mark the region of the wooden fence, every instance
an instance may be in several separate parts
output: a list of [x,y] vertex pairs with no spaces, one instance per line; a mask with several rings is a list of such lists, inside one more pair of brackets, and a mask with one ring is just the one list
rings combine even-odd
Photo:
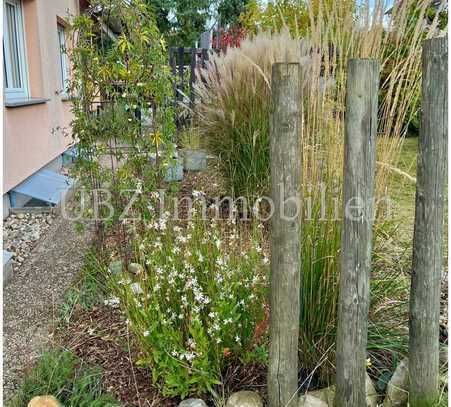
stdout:
[[[344,190],[340,285],[336,349],[336,393],[335,406],[340,407],[361,407],[366,405],[365,394],[366,353],[372,242],[373,190],[376,145],[379,63],[375,60],[349,60],[346,96]],[[440,286],[442,263],[443,219],[448,126],[447,128],[447,38],[438,38],[426,41],[423,48],[422,85],[422,121],[418,154],[417,185],[410,310],[410,407],[433,406],[438,395]],[[301,175],[300,157],[301,90],[298,64],[274,64],[272,75],[272,109],[270,127],[271,191],[275,209],[271,233],[270,354],[268,376],[268,393],[269,407],[297,407],[299,312],[299,267],[302,257],[300,250],[300,212],[296,218],[287,219],[278,216],[280,206],[286,203],[280,201],[279,188],[282,183],[286,200],[290,193],[298,199]]]

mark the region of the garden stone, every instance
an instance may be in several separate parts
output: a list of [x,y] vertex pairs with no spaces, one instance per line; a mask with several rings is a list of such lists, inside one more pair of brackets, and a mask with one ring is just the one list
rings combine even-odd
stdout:
[[387,386],[386,396],[383,405],[385,407],[400,407],[407,406],[408,396],[409,375],[408,366],[408,359],[403,359],[398,365],[394,373]]
[[205,150],[187,149],[183,150],[184,162],[184,166],[185,170],[190,171],[201,171],[206,169],[207,165],[207,155]]
[[311,395],[307,394],[307,395],[302,396],[299,398],[299,402],[298,407],[328,407],[328,403],[322,400]]
[[179,407],[207,407],[206,403],[201,399],[193,398],[189,398],[191,399],[186,399],[182,401],[179,405]]
[[377,407],[378,395],[372,380],[366,372],[366,401],[367,407]]
[[333,406],[335,395],[335,386],[332,386],[325,388],[308,392],[307,395],[319,400],[326,404],[326,405]]
[[226,407],[263,407],[263,403],[261,398],[259,394],[255,392],[249,391],[240,391],[231,395],[226,404]]
[[111,274],[115,275],[119,275],[122,271],[123,263],[121,260],[116,260],[118,261],[114,261],[110,262],[108,269]]
[[[329,387],[318,390],[308,392],[307,395],[310,395],[326,403],[328,405],[333,407],[334,403],[336,389],[335,385]],[[366,407],[377,407],[377,400],[378,396],[372,381],[366,372]]]
[[133,274],[138,275],[142,274],[144,270],[142,266],[140,264],[136,263],[130,263],[128,266],[128,271]]
[[28,403],[28,407],[61,407],[61,405],[55,397],[51,396],[36,396]]

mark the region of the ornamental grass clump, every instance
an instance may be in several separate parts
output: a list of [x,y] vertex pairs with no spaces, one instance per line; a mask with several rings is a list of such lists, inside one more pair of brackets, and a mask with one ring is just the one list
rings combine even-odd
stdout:
[[[268,261],[255,237],[261,233],[259,229],[252,233],[240,231],[232,222],[225,226],[213,220],[209,221],[202,220],[194,213],[192,220],[180,225],[169,219],[169,213],[163,213],[161,217],[147,226],[147,233],[136,248],[136,260],[141,263],[143,270],[138,276],[125,273],[112,277],[112,284],[115,298],[109,300],[112,305],[119,305],[137,339],[142,356],[139,364],[151,368],[154,383],[160,387],[164,395],[185,397],[190,394],[215,393],[215,385],[221,384],[221,374],[230,363],[246,364],[262,357],[261,338],[262,332],[257,329],[259,324],[265,324],[266,315],[265,310],[267,285]],[[224,226],[229,230],[226,235],[222,233]]]
[[219,164],[230,191],[236,196],[244,196],[252,201],[268,190],[269,182],[269,124],[271,67],[274,62],[285,60],[300,61],[307,72],[310,60],[307,56],[309,51],[307,44],[300,44],[298,40],[292,38],[286,33],[277,34],[262,33],[253,40],[248,39],[242,42],[239,48],[229,48],[225,54],[213,55],[208,69],[200,71],[195,87],[197,98],[196,111],[200,125],[200,131],[209,150],[219,158]]

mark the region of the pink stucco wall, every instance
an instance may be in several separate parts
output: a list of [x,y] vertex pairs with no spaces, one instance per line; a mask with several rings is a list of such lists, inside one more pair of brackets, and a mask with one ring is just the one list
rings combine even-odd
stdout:
[[23,6],[28,75],[30,98],[45,98],[50,100],[43,104],[10,108],[4,107],[4,162],[3,193],[8,191],[39,169],[47,164],[67,149],[67,145],[71,142],[70,129],[71,114],[69,101],[64,101],[59,93],[61,89],[60,76],[59,49],[57,33],[57,19],[67,20],[68,12],[74,16],[79,12],[78,0],[23,0]]

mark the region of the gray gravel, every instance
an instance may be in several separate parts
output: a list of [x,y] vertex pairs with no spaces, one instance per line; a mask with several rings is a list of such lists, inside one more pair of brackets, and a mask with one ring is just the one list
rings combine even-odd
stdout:
[[24,263],[31,252],[38,242],[49,230],[54,220],[55,215],[48,213],[39,214],[23,213],[10,215],[4,222],[3,227],[3,248],[13,254],[13,264],[15,268],[19,267]]
[[50,339],[51,326],[56,321],[59,305],[66,289],[70,286],[83,265],[85,254],[92,238],[92,231],[86,229],[82,232],[76,232],[72,223],[60,217],[52,218],[47,231],[43,239],[41,235],[45,228],[35,227],[35,231],[39,229],[41,239],[37,241],[33,250],[28,252],[22,257],[28,257],[19,268],[16,264],[10,283],[4,288],[3,304],[4,342],[3,354],[4,400],[8,400],[17,389],[24,375],[24,371],[34,363]]

